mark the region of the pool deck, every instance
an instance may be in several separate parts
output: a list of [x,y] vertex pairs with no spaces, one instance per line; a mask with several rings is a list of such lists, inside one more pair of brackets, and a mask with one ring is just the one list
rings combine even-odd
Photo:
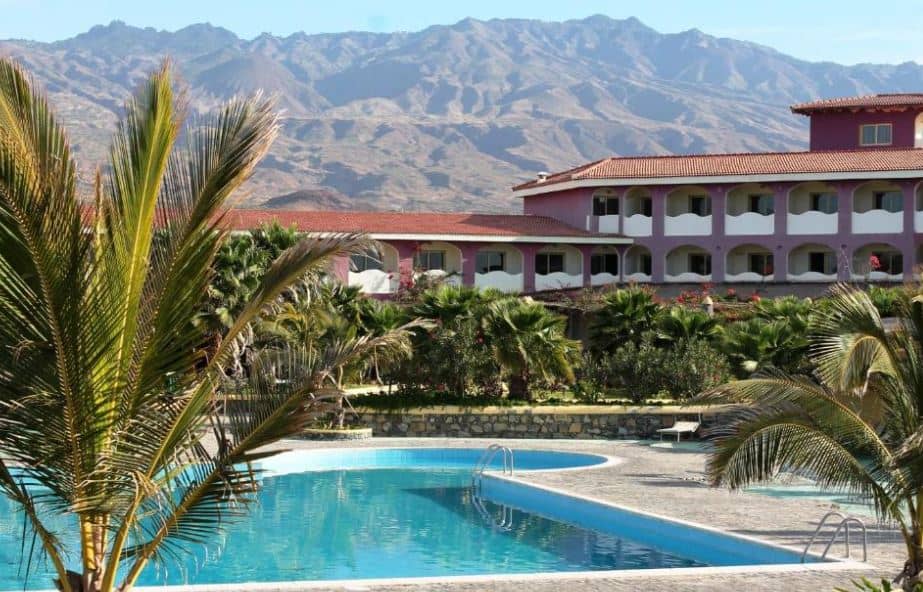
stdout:
[[[517,474],[517,478],[540,485],[587,496],[631,508],[717,528],[798,549],[804,548],[821,518],[830,508],[828,503],[804,499],[780,499],[752,493],[733,493],[709,488],[702,483],[705,455],[701,452],[665,449],[628,441],[515,440],[497,441],[514,448],[590,452],[619,458],[622,462],[601,468]],[[311,586],[311,590],[388,592],[407,591],[472,592],[477,591],[518,592],[528,586],[529,592],[557,592],[565,588],[570,592],[623,591],[741,591],[816,590],[831,591],[838,586],[851,589],[850,579],[866,576],[876,579],[893,577],[902,568],[904,547],[896,531],[869,526],[869,567],[855,571],[805,571],[801,570],[741,573],[654,575],[638,570],[629,574],[606,577],[586,577],[566,575],[552,578],[529,578],[528,584],[511,575],[466,582],[386,583]],[[484,448],[494,440],[428,438],[424,439],[379,438],[371,440],[339,443],[304,441],[290,441],[282,444],[289,449],[380,447],[451,447]],[[853,557],[861,558],[861,545],[853,544]],[[831,554],[842,553],[842,543],[833,546]]]

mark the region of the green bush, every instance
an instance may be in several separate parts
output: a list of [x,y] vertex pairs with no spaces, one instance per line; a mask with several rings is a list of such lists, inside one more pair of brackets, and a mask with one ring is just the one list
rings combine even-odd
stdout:
[[909,295],[908,291],[903,288],[897,287],[883,287],[872,284],[868,288],[868,293],[872,302],[882,317],[892,317],[898,314],[900,306],[908,300]]
[[666,393],[677,399],[688,399],[727,381],[730,375],[727,359],[706,341],[694,339],[680,341],[667,348],[659,347],[652,332],[644,335],[640,343],[627,342],[616,350],[608,359],[610,373],[617,385],[627,391],[633,401],[638,402],[655,395]]

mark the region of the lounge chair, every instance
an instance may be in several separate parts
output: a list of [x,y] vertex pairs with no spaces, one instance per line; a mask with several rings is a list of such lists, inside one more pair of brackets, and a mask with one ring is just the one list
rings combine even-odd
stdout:
[[664,434],[671,435],[676,434],[677,443],[681,439],[681,435],[687,433],[692,435],[700,428],[700,422],[696,421],[676,421],[671,427],[659,429],[657,431],[662,441]]

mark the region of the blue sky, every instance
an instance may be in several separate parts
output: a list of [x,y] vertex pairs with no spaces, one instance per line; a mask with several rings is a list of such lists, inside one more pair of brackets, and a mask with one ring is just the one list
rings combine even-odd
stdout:
[[[629,2],[618,0],[464,0],[392,1],[354,0],[159,0],[152,2],[133,0],[0,0],[0,38],[20,38],[51,41],[73,36],[94,26],[118,19],[133,25],[172,30],[197,22],[212,22],[249,39],[263,32],[285,35],[302,30],[310,33],[355,30],[392,31],[396,30],[415,31],[433,24],[449,24],[470,16],[481,19],[511,17],[562,20],[602,13],[615,18],[635,16],[661,32],[676,32],[696,27],[710,34],[755,41],[803,59],[836,61],[843,63],[875,62],[896,63],[911,60],[923,63],[923,0],[884,0],[874,4],[864,0],[637,0]],[[877,14],[870,14],[869,6],[883,7]]]

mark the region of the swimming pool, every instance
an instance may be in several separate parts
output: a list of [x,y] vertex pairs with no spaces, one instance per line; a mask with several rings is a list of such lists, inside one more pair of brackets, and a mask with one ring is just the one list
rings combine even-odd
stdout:
[[[786,549],[606,505],[498,477],[485,478],[479,497],[471,490],[471,471],[482,449],[360,449],[288,452],[263,462],[263,489],[249,519],[230,526],[224,536],[209,548],[196,548],[185,563],[166,572],[150,569],[142,575],[139,585],[241,583],[572,572],[798,563],[798,554]],[[0,501],[0,590],[49,589],[50,571],[39,568],[26,582],[17,571],[21,547],[21,522],[12,517],[6,500]],[[579,469],[614,462],[600,455],[525,450],[516,450],[516,471]]]

